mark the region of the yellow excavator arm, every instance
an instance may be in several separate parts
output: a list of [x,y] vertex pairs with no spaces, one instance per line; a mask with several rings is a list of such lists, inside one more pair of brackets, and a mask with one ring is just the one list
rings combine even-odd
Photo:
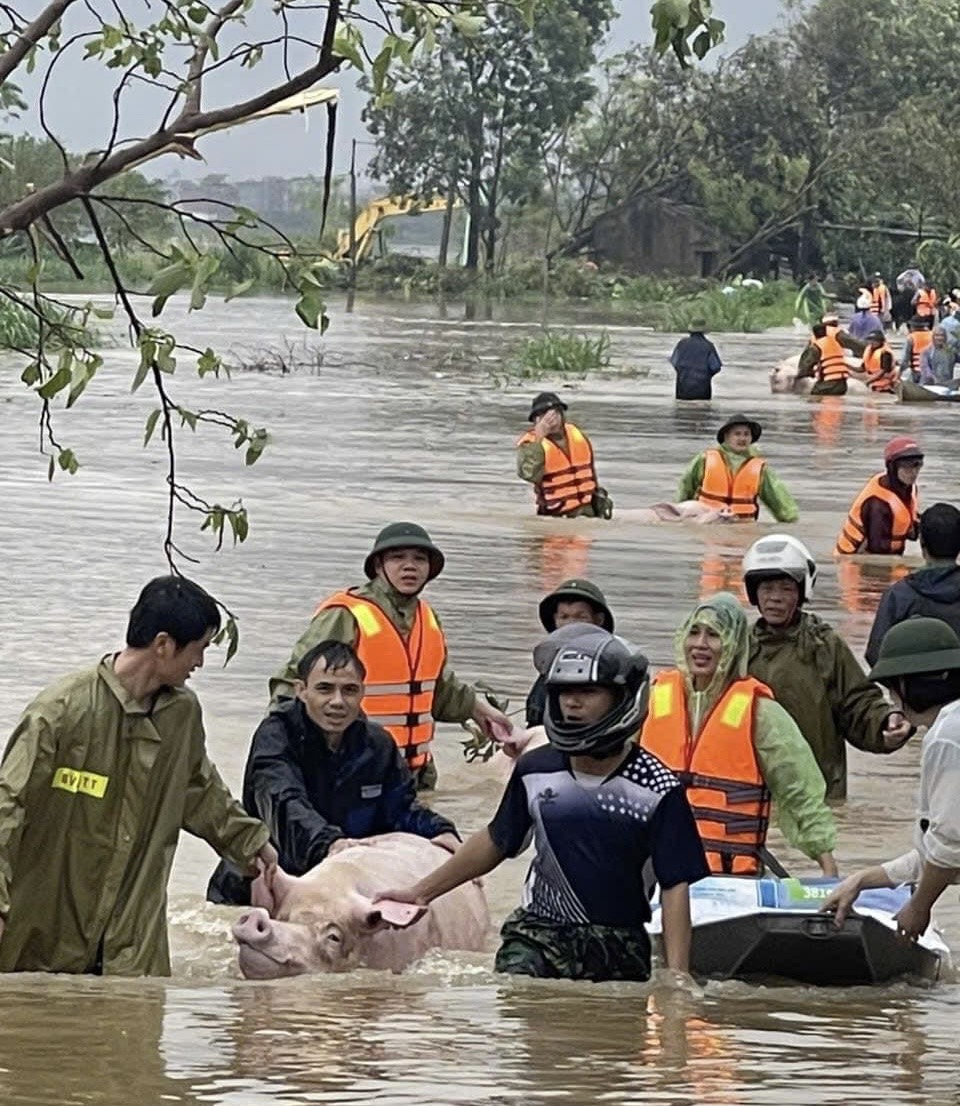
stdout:
[[[387,196],[370,202],[358,213],[354,226],[354,237],[356,245],[356,258],[358,262],[366,257],[373,243],[375,233],[383,220],[398,215],[413,215],[447,210],[447,199],[439,196],[420,198],[412,196]],[[348,260],[350,256],[350,230],[340,230],[338,234],[337,247],[334,256],[335,260]],[[460,200],[454,200],[453,207],[461,207]]]

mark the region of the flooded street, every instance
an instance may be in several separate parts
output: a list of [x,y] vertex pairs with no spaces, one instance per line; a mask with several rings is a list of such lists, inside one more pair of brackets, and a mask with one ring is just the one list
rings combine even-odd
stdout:
[[[904,565],[865,560],[837,566],[830,553],[845,512],[894,434],[910,433],[926,448],[921,503],[960,499],[955,469],[960,412],[949,404],[899,405],[886,397],[806,398],[769,394],[767,369],[802,343],[792,331],[715,337],[725,363],[712,404],[675,404],[667,356],[676,338],[609,323],[615,372],[560,390],[574,420],[593,438],[600,479],[617,503],[615,520],[542,521],[533,515],[531,491],[515,477],[513,449],[534,394],[559,380],[497,387],[492,375],[537,323],[467,322],[430,304],[360,304],[351,316],[335,303],[321,366],[291,375],[237,371],[230,380],[197,379],[184,363],[170,384],[175,399],[190,407],[222,408],[270,429],[274,443],[252,469],[214,428],[179,431],[180,478],[212,501],[242,496],[252,523],[247,544],[215,555],[196,518],[181,511],[177,541],[203,563],[183,566],[241,618],[241,651],[225,671],[215,650],[192,683],[204,706],[211,755],[236,792],[253,729],[267,705],[267,678],[285,659],[321,597],[362,579],[361,562],[381,525],[404,517],[423,523],[447,555],[447,570],[429,589],[460,676],[485,679],[519,708],[532,680],[530,650],[538,638],[537,601],[568,576],[587,575],[605,591],[621,633],[643,648],[657,668],[672,663],[672,635],[698,594],[739,586],[739,559],[757,535],[777,524],[704,527],[631,522],[631,510],[674,498],[682,469],[728,415],[741,410],[763,422],[761,449],[800,503],[801,521],[791,528],[816,554],[821,567],[813,609],[837,627],[860,655],[879,596]],[[234,911],[205,905],[202,894],[216,858],[203,842],[184,838],[169,891],[174,975],[170,981],[0,976],[0,1101],[15,1104],[209,1103],[230,1106],[609,1103],[748,1104],[956,1103],[960,984],[838,992],[712,983],[698,996],[657,986],[576,984],[507,979],[492,974],[493,953],[430,958],[402,978],[369,973],[256,984],[238,978],[229,930]],[[38,406],[9,368],[0,379],[5,634],[0,649],[0,730],[9,734],[22,708],[43,685],[121,645],[127,613],[144,581],[163,571],[165,456],[158,438],[143,452],[143,423],[155,404],[148,385],[129,398],[134,354],[118,348],[75,410],[57,412],[57,436],[77,453],[82,469],[47,484],[45,460],[36,455]],[[907,850],[918,773],[919,741],[888,758],[851,752],[850,799],[837,811],[842,872]],[[246,300],[171,319],[181,337],[222,351],[277,347],[304,334],[288,303]],[[462,761],[457,727],[440,727],[436,805],[467,834],[490,818],[502,786],[494,771]],[[496,923],[515,906],[529,855],[503,865],[486,883]],[[935,914],[950,944],[960,949],[960,902],[952,887]],[[774,833],[772,844],[796,876],[813,870]],[[561,305],[554,322],[598,328]]]

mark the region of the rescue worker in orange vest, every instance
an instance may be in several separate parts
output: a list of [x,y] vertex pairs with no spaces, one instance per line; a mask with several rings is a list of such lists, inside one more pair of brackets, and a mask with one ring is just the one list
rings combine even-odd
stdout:
[[290,660],[270,681],[271,708],[294,693],[299,659],[321,641],[336,640],[352,645],[366,669],[365,694],[362,706],[366,717],[386,728],[402,751],[421,791],[434,786],[437,777],[430,750],[435,721],[459,723],[473,718],[488,736],[497,737],[511,730],[511,720],[455,675],[448,663],[446,638],[434,611],[420,596],[425,585],[441,573],[446,559],[423,528],[414,523],[400,522],[384,526],[363,565],[368,584],[331,595],[319,605],[311,622],[294,647]]
[[919,511],[916,485],[923,465],[924,455],[917,442],[905,435],[891,439],[884,451],[885,472],[873,476],[855,500],[838,538],[834,553],[847,555],[860,553],[902,555],[907,540],[916,540],[919,535]]
[[893,353],[882,330],[876,330],[869,336],[867,346],[863,358],[863,369],[869,374],[866,382],[871,390],[878,393],[894,393],[901,377]]
[[598,486],[593,450],[589,438],[576,426],[564,418],[567,407],[554,392],[542,392],[534,398],[528,418],[533,427],[517,441],[517,472],[521,479],[534,485],[538,515],[557,517],[612,517],[613,503],[606,491]]
[[761,424],[739,413],[726,421],[717,432],[718,448],[710,448],[694,457],[681,478],[677,497],[680,502],[695,499],[708,506],[728,508],[736,520],[755,521],[758,517],[761,502],[779,522],[795,522],[798,517],[798,509],[792,496],[764,459],[760,457],[754,447],[762,432]]
[[921,362],[923,354],[933,343],[933,335],[932,330],[928,329],[926,321],[919,317],[915,317],[909,321],[909,333],[901,359],[900,370],[901,378],[918,383],[920,379]]
[[810,394],[821,395],[845,395],[847,391],[847,378],[850,372],[846,359],[846,350],[860,358],[866,348],[864,343],[854,338],[841,329],[836,315],[828,315],[821,323],[814,325],[810,344],[799,358],[797,379],[812,376],[817,378]]
[[872,304],[872,310],[881,320],[884,327],[889,327],[892,321],[892,296],[880,273],[875,273],[869,283],[869,288]]
[[914,310],[915,316],[921,319],[926,327],[931,328],[939,315],[939,298],[935,288],[931,285],[925,283],[915,293],[911,302]]
[[736,597],[723,591],[695,606],[674,639],[677,668],[660,672],[654,680],[649,710],[640,735],[640,744],[673,771],[685,785],[712,873],[758,875],[768,868],[776,874],[784,874],[765,846],[772,799],[776,806],[778,826],[789,842],[817,862],[825,876],[836,876],[834,821],[825,800],[825,782],[812,752],[790,715],[776,702],[769,687],[748,676],[749,634],[747,619]]

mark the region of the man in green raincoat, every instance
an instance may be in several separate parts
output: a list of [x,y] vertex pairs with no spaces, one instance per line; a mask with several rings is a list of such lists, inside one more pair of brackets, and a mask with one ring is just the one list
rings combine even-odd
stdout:
[[[394,680],[383,680],[385,636],[377,632],[377,623],[368,626],[367,613],[374,619],[386,618],[407,649],[427,604],[421,604],[420,594],[426,585],[442,571],[446,559],[421,525],[401,521],[385,526],[363,564],[368,583],[344,593],[337,593],[319,606],[307,628],[295,644],[289,661],[270,681],[271,710],[283,698],[292,697],[300,658],[321,641],[340,640],[360,652],[367,671],[368,696],[374,685]],[[444,659],[437,676],[425,680],[416,667],[424,652],[422,643],[409,658],[411,690],[414,684],[433,684],[429,709],[422,712],[432,721],[461,723],[472,718],[492,737],[492,726],[510,732],[511,721],[468,684],[459,679],[445,657],[445,638],[443,643]],[[437,773],[431,756],[424,761],[419,749],[430,741],[418,743],[412,726],[404,727],[383,720],[368,698],[362,706],[367,715],[386,726],[407,756],[420,790],[434,787]],[[443,631],[434,613],[427,607],[428,617],[433,619],[441,636]]]
[[166,924],[166,888],[181,828],[207,841],[218,853],[246,872],[267,871],[277,863],[266,827],[235,801],[207,756],[200,704],[185,685],[221,623],[217,604],[202,588],[180,576],[157,577],[145,586],[131,612],[124,650],[47,688],[26,709],[7,746],[0,769],[0,970],[127,975],[167,975],[170,971]]
[[[790,492],[754,446],[762,435],[762,426],[755,420],[738,413],[726,421],[717,432],[718,447],[710,447],[694,457],[681,477],[678,490],[678,501],[698,500],[708,506],[728,509],[736,519],[751,521],[758,517],[761,502],[779,522],[795,522],[798,518],[798,508]],[[748,472],[748,463],[760,472]],[[715,459],[720,460],[718,465],[710,464]]]
[[[734,835],[734,822],[744,823],[744,840],[729,838],[729,845],[703,840],[714,873],[748,871],[737,867],[739,860],[772,862],[765,849],[765,821],[746,807],[738,810],[734,794],[750,791],[749,780],[736,774],[745,768],[734,734],[739,724],[749,725],[749,716],[727,693],[740,689],[752,712],[752,729],[743,739],[752,746],[756,767],[773,801],[779,828],[789,843],[817,862],[826,877],[838,874],[833,854],[837,831],[825,798],[825,784],[811,751],[787,710],[746,677],[750,640],[748,621],[736,597],[723,591],[697,604],[674,636],[677,669],[657,673],[648,714],[639,742],[676,773],[692,773],[696,778],[687,786],[702,789],[700,802],[690,799],[702,833],[712,811],[699,810],[704,792],[725,790],[729,819],[724,831]],[[682,698],[667,693],[674,687],[682,689]],[[761,820],[755,828],[745,825],[753,817]],[[715,778],[716,786],[711,787],[707,776]],[[743,786],[729,790],[731,783]]]
[[816,565],[806,546],[789,534],[772,534],[756,541],[743,560],[744,584],[751,603],[759,608],[760,617],[751,631],[749,672],[769,686],[797,724],[813,752],[825,780],[828,799],[844,799],[847,791],[846,742],[869,753],[895,752],[914,732],[901,712],[893,709],[878,686],[868,679],[850,649],[834,629],[802,606],[811,599],[816,578]]

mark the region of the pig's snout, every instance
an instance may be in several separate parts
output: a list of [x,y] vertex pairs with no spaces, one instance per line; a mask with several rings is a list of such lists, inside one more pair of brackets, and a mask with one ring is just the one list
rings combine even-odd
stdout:
[[269,941],[272,933],[272,925],[270,917],[265,908],[255,907],[242,915],[234,925],[232,930],[234,938],[238,943],[248,945],[255,948],[261,947]]

